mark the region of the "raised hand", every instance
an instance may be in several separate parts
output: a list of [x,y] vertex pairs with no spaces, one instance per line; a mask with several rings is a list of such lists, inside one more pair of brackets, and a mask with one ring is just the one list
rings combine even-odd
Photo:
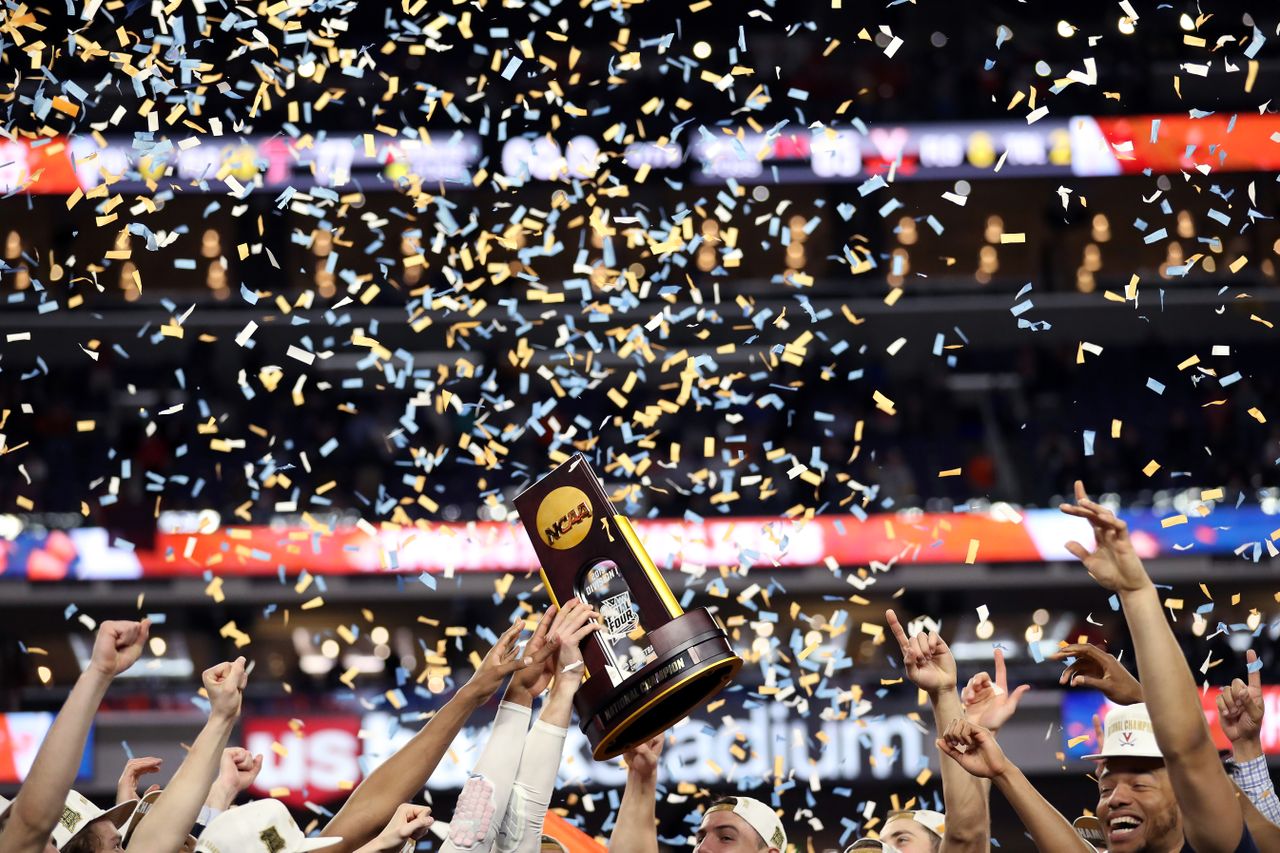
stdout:
[[464,688],[482,704],[495,694],[509,675],[528,667],[542,667],[556,650],[555,638],[549,638],[536,653],[520,655],[518,640],[525,623],[520,618],[499,639],[482,660],[481,664]]
[[665,733],[660,733],[645,742],[625,752],[624,757],[629,773],[646,778],[656,778],[665,741]]
[[102,623],[99,628],[91,656],[90,667],[108,678],[114,678],[128,669],[140,658],[149,635],[150,621],[145,619],[140,622],[124,621],[109,621]]
[[[545,691],[555,674],[556,669],[554,656],[549,656],[540,668],[531,666],[518,669],[512,676],[507,691],[508,696],[523,695],[532,698],[540,695]],[[557,607],[551,606],[543,615],[537,625],[534,633],[524,648],[524,656],[531,656],[542,650],[548,641],[558,616]]]
[[963,720],[954,720],[948,727],[943,736],[935,741],[939,750],[952,758],[971,775],[981,778],[992,779],[1005,773],[1010,765],[992,733],[979,725]]
[[885,614],[890,628],[900,647],[908,678],[922,690],[931,695],[936,695],[955,688],[957,683],[957,667],[949,648],[939,635],[922,632],[909,639],[895,612],[889,609]]
[[[1224,733],[1232,743],[1259,739],[1264,712],[1260,672],[1252,669],[1247,674],[1247,683],[1237,678],[1220,692],[1216,700],[1219,714],[1219,723]],[[1247,653],[1247,662],[1251,665],[1257,661],[1257,654],[1250,649]]]
[[557,663],[558,670],[557,679],[576,687],[586,674],[580,644],[587,636],[601,629],[602,625],[598,622],[599,614],[579,599],[575,598],[567,604],[556,621],[554,628],[554,635],[558,646]]
[[138,783],[141,776],[155,773],[160,770],[163,762],[161,758],[153,757],[139,757],[128,760],[117,783],[116,805],[138,799]]
[[1066,543],[1067,550],[1081,561],[1091,576],[1103,587],[1117,593],[1139,591],[1150,586],[1151,582],[1129,538],[1127,523],[1117,518],[1113,512],[1088,498],[1081,481],[1075,481],[1076,504],[1062,503],[1059,508],[1066,514],[1087,520],[1093,529],[1097,545],[1093,553],[1076,541]]
[[263,755],[255,756],[243,747],[231,747],[224,749],[220,762],[219,775],[216,783],[224,786],[235,794],[239,794],[253,785],[263,766]]
[[211,705],[211,716],[218,716],[227,719],[234,719],[239,716],[244,688],[247,684],[246,661],[242,655],[233,662],[224,662],[205,671],[202,675],[202,680]]
[[373,841],[361,848],[357,853],[397,853],[404,848],[413,849],[410,845],[425,836],[434,821],[429,807],[421,805],[401,804],[386,826]]
[[1020,698],[1030,689],[1030,685],[1020,685],[1011,692],[1008,688],[1006,667],[1003,651],[996,648],[994,655],[995,681],[984,671],[972,677],[960,694],[965,720],[985,728],[994,734],[1006,723],[1016,710]]
[[1108,699],[1117,704],[1130,705],[1143,702],[1143,691],[1140,683],[1114,656],[1091,644],[1069,644],[1050,655],[1050,659],[1062,661],[1074,657],[1073,662],[1060,674],[1059,683],[1066,686],[1090,688],[1100,690]]

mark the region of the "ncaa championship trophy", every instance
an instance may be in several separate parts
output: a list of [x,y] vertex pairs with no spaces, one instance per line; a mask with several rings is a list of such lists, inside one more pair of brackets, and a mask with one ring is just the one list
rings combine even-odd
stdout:
[[575,596],[600,613],[603,629],[583,641],[582,650],[587,675],[574,700],[579,719],[597,760],[612,758],[672,726],[727,685],[742,666],[719,622],[703,607],[685,613],[639,541],[627,517],[616,513],[597,476],[581,454],[576,454],[515,498],[514,504],[538,555],[543,583],[557,608]]

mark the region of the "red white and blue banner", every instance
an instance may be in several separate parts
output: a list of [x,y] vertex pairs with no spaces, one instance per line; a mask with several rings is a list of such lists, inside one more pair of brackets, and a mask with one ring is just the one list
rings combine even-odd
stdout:
[[[327,523],[305,514],[291,524],[220,526],[216,518],[182,528],[162,525],[148,545],[129,542],[103,528],[47,530],[6,525],[0,543],[0,580],[134,579],[148,577],[201,576],[207,571],[222,575],[328,574],[502,572],[520,573],[538,570],[537,558],[524,530],[512,522],[423,522],[418,526]],[[825,515],[806,520],[777,517],[738,517],[635,520],[638,535],[659,569],[688,571],[734,565],[761,569],[882,567],[891,564],[1037,563],[1074,560],[1063,546],[1069,539],[1091,542],[1088,526],[1053,509],[1018,510],[998,507],[990,512]],[[1122,510],[1142,558],[1193,555],[1234,556],[1253,561],[1275,557],[1280,536],[1280,518],[1257,507],[1215,508],[1196,503],[1205,514]]]

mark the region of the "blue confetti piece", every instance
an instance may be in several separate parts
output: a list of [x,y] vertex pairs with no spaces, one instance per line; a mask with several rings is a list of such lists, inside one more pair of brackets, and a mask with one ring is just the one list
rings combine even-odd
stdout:
[[1148,378],[1146,385],[1147,388],[1162,396],[1166,386],[1153,378]]
[[1113,595],[1109,597],[1108,602],[1112,610],[1118,612],[1120,609],[1120,603],[1117,595]]
[[1090,456],[1094,455],[1094,444],[1096,435],[1096,431],[1090,430],[1083,430],[1083,436],[1084,456]]
[[1260,658],[1251,663],[1247,664],[1247,671],[1251,673],[1260,671],[1263,667],[1263,662]]

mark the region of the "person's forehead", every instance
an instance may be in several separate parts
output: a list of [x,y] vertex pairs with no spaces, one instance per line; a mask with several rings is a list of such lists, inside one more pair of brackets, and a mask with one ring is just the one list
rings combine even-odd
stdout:
[[912,834],[921,837],[925,837],[927,830],[911,817],[903,816],[898,816],[889,819],[885,825],[885,833],[906,831]]
[[704,831],[718,828],[729,827],[740,831],[750,829],[750,825],[740,816],[731,811],[725,810],[709,811],[704,817],[701,826]]
[[1109,759],[1104,762],[1101,770],[1098,775],[1099,781],[1110,778],[1119,778],[1157,775],[1164,767],[1163,763],[1157,759]]

